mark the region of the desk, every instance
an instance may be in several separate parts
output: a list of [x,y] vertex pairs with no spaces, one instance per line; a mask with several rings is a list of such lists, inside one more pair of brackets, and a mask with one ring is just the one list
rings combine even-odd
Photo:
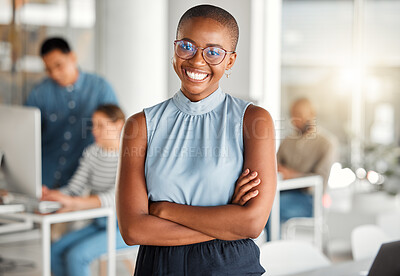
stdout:
[[25,210],[25,206],[22,204],[7,204],[5,205],[0,205],[0,214],[14,213],[19,212],[23,212]]
[[366,276],[372,264],[373,259],[363,259],[365,260],[345,262],[331,265],[331,266],[321,268],[309,271],[294,274],[290,274],[290,276]]
[[322,228],[323,222],[322,215],[322,205],[323,183],[323,178],[318,175],[310,176],[286,180],[278,180],[276,193],[274,202],[271,211],[271,225],[270,223],[271,231],[271,241],[275,240],[279,240],[280,236],[280,191],[288,190],[293,189],[313,187],[313,197],[314,219],[314,242],[316,246],[320,249],[322,249]]
[[[0,225],[0,234],[7,233],[11,233],[17,231],[32,229],[33,225],[32,221],[24,219],[24,220],[7,219],[3,218],[0,217],[0,223],[3,225]],[[5,205],[0,205],[0,215],[6,214],[10,214],[19,212],[23,212],[25,210],[25,206],[22,204],[9,204]]]
[[96,208],[92,209],[56,214],[47,214],[45,215],[29,213],[24,213],[4,214],[8,217],[14,219],[20,219],[28,221],[32,221],[41,225],[42,245],[42,262],[43,276],[50,276],[51,274],[50,266],[51,224],[56,223],[75,221],[103,217],[107,217],[108,252],[108,276],[115,276],[116,269],[115,258],[116,251],[115,253],[116,221],[114,209],[108,208]]

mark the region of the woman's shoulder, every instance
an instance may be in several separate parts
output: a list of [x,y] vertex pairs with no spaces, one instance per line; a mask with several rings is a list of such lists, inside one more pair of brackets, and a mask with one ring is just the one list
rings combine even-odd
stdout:
[[265,109],[252,103],[250,103],[246,111],[245,116],[246,117],[253,118],[260,118],[271,119],[271,116],[269,112]]
[[129,143],[133,141],[145,141],[147,136],[146,123],[146,119],[143,111],[142,111],[130,116],[126,121],[123,130],[123,140],[127,143]]
[[[252,130],[260,134],[263,133],[268,136],[269,134],[274,133],[274,124],[271,116],[269,112],[265,109],[259,106],[252,104],[250,104],[246,110],[243,121],[245,129],[250,130]],[[258,135],[257,133],[256,136]]]
[[124,127],[124,131],[126,134],[126,132],[130,133],[136,129],[137,129],[146,125],[146,120],[144,111],[141,111],[137,113],[130,116],[126,121]]

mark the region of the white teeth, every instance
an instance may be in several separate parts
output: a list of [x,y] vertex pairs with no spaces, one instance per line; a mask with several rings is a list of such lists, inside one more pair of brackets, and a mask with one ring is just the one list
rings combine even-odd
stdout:
[[201,73],[196,73],[188,71],[186,71],[186,73],[191,79],[200,80],[205,79],[207,76],[207,74]]

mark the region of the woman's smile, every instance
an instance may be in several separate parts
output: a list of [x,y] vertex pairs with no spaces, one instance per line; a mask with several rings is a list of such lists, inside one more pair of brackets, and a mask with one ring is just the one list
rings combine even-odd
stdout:
[[194,82],[202,82],[206,80],[209,76],[210,74],[207,73],[201,70],[190,68],[183,68],[183,70],[188,79]]

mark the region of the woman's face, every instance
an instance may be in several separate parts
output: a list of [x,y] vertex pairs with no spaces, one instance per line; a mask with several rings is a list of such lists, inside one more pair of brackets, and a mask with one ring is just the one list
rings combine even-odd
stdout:
[[120,137],[121,129],[122,131],[123,124],[122,120],[117,120],[119,121],[114,122],[102,112],[95,112],[92,117],[93,123],[93,127],[92,131],[96,144],[104,148],[112,146],[119,141]]
[[[181,81],[181,91],[192,101],[198,101],[205,98],[215,91],[219,86],[219,81],[224,74],[226,70],[232,67],[236,58],[236,53],[227,53],[223,61],[217,65],[209,65],[204,59],[202,55],[202,49],[198,49],[195,55],[190,59],[186,60],[179,58],[175,53],[173,60],[174,69]],[[227,51],[233,51],[231,44],[231,37],[227,28],[216,21],[212,19],[200,17],[196,17],[183,24],[181,29],[177,37],[178,40],[184,39],[192,43],[198,47],[204,48],[210,46],[216,46],[222,48]],[[196,73],[196,79],[193,77]]]

